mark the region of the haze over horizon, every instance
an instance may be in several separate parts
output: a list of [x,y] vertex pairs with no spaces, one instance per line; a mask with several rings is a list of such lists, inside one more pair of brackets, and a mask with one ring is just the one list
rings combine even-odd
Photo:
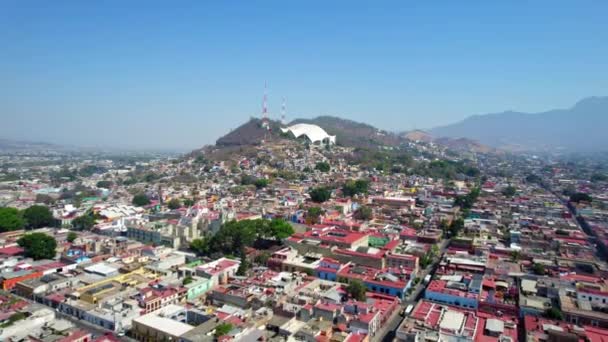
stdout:
[[303,4],[272,2],[244,4],[183,2],[181,8],[158,2],[102,3],[65,1],[49,3],[0,2],[0,90],[1,138],[38,141],[85,146],[137,148],[190,149],[214,142],[220,136],[260,113],[265,80],[268,84],[269,110],[273,119],[280,116],[281,97],[286,96],[288,119],[332,115],[363,122],[391,131],[429,128],[450,124],[472,115],[506,111],[538,112],[571,107],[584,97],[608,95],[608,24],[603,15],[608,12],[608,3],[599,1],[578,2],[544,1],[523,4],[478,2],[470,6],[454,3],[440,5],[384,2],[382,7],[368,8],[352,2],[310,2]]

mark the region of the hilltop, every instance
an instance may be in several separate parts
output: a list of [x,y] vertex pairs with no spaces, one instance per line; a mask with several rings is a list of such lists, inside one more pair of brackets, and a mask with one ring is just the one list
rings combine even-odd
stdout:
[[[313,119],[297,119],[292,121],[288,125],[300,123],[305,123],[318,125],[331,135],[336,135],[338,145],[347,147],[364,148],[372,148],[382,146],[398,146],[404,142],[403,138],[396,134],[381,130],[367,124],[331,116],[321,116]],[[261,119],[251,118],[250,120],[227,134],[219,138],[216,142],[217,147],[251,146],[260,144],[262,140],[280,139],[285,137],[280,130],[281,124],[277,121],[270,121],[271,129],[269,132],[262,127]]]

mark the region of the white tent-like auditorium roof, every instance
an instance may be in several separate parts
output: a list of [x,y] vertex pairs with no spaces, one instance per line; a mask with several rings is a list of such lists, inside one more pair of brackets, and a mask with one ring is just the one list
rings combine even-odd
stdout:
[[290,132],[297,138],[303,135],[307,137],[312,143],[321,142],[327,139],[331,143],[336,144],[336,136],[332,136],[328,135],[326,131],[317,125],[301,123],[290,126],[286,128],[280,128],[285,133]]

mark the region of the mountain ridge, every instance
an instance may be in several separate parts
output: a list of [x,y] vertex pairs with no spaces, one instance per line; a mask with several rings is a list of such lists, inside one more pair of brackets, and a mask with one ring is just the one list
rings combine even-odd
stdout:
[[530,150],[537,150],[558,149],[574,151],[580,151],[599,150],[608,148],[608,139],[601,128],[608,126],[608,97],[595,96],[579,100],[572,107],[565,109],[556,109],[535,113],[516,112],[511,110],[497,113],[474,115],[452,124],[434,128],[428,131],[435,137],[461,138],[465,137],[496,148],[505,148],[512,149],[515,145],[517,149]]

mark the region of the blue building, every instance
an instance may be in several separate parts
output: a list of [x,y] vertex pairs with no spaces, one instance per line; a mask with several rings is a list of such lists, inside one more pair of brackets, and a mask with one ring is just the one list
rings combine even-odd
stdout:
[[315,276],[321,279],[333,281],[337,281],[337,273],[342,266],[339,261],[328,257],[321,258],[319,266],[315,269]]
[[460,307],[468,309],[477,309],[479,304],[479,294],[481,290],[482,281],[482,277],[475,277],[472,279],[463,279],[461,277],[460,281],[448,280],[435,280],[430,282],[425,292],[425,299],[441,303]]

